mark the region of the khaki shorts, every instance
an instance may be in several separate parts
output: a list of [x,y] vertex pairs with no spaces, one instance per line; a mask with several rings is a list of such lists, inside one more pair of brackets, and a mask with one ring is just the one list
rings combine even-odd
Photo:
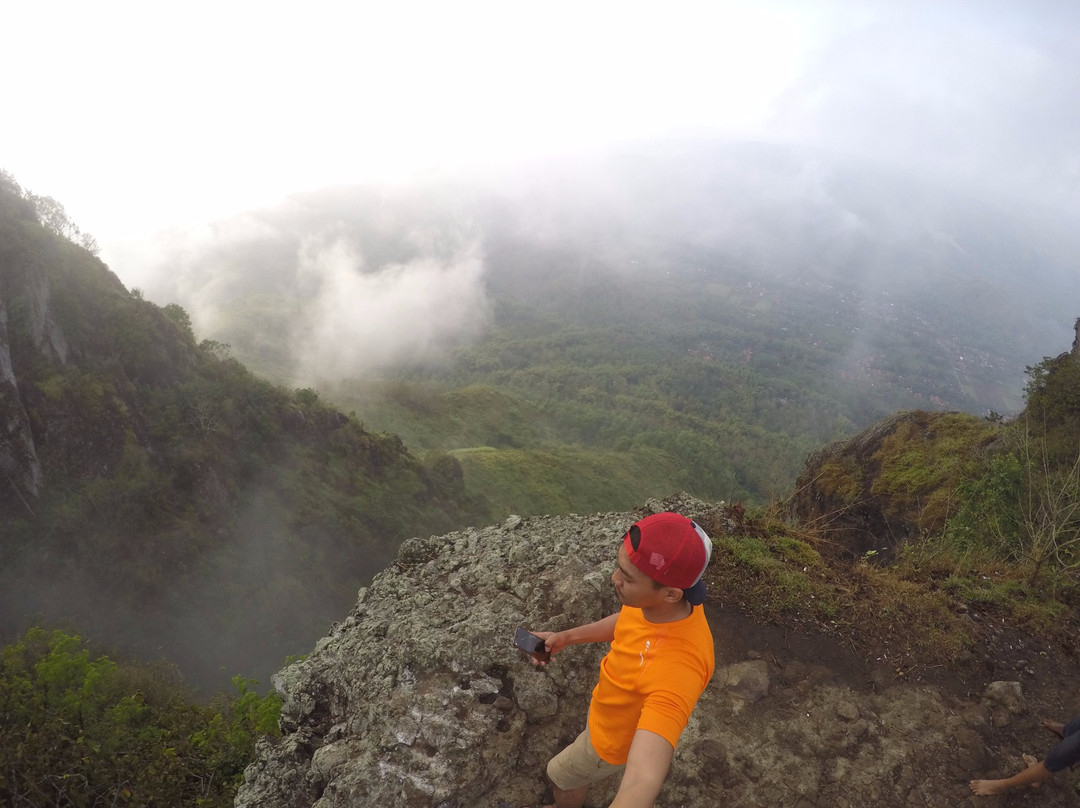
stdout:
[[622,771],[625,766],[611,764],[603,760],[594,749],[590,740],[587,725],[577,739],[548,762],[547,774],[552,783],[561,790],[568,791],[591,785]]

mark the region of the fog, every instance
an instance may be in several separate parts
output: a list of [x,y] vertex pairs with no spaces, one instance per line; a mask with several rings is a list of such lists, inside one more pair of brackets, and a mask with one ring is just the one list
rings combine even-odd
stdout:
[[167,575],[149,593],[122,580],[99,581],[85,571],[69,565],[58,568],[46,558],[30,560],[14,574],[6,569],[0,599],[0,642],[14,641],[30,625],[53,627],[89,638],[96,645],[148,662],[166,661],[182,672],[183,679],[206,696],[231,690],[232,677],[239,675],[257,680],[265,688],[286,657],[308,653],[314,640],[351,608],[357,588],[387,566],[397,554],[394,543],[374,544],[361,554],[341,548],[331,553],[326,537],[309,535],[308,545],[299,547],[286,528],[290,515],[272,489],[255,484],[248,490],[229,541],[219,542],[199,559],[196,572],[169,580]]
[[1078,216],[1080,113],[1077,106],[1080,6],[1051,0],[1018,3],[1001,0],[910,0],[797,2],[789,0],[647,3],[550,3],[542,9],[476,0],[446,6],[423,0],[389,5],[316,3],[299,10],[191,2],[182,12],[116,0],[93,5],[59,1],[47,4],[3,4],[0,25],[11,34],[0,58],[5,74],[18,77],[5,94],[5,126],[0,129],[0,163],[30,189],[59,199],[82,229],[97,236],[106,259],[128,285],[146,286],[139,263],[126,260],[125,243],[277,203],[291,194],[333,185],[408,180],[433,170],[486,170],[644,138],[699,136],[799,146],[942,182],[977,199],[991,198],[1020,212],[1037,205],[1050,217]]
[[362,256],[349,244],[339,240],[328,246],[317,246],[301,253],[300,283],[310,282],[317,290],[310,317],[298,341],[295,380],[315,383],[320,378],[331,378],[362,374],[368,370],[429,357],[444,351],[448,343],[480,333],[487,320],[486,299],[478,283],[483,265],[477,247],[447,264],[432,256],[407,264],[383,266],[373,273],[364,273]]
[[[490,331],[501,294],[543,303],[544,279],[602,273],[613,284],[656,284],[675,270],[829,285],[857,300],[858,329],[836,366],[859,367],[891,301],[903,298],[919,319],[948,324],[974,347],[1005,360],[1014,397],[1025,366],[1067,348],[1080,297],[1080,5],[1060,2],[857,0],[548,4],[541,7],[491,2],[310,5],[284,11],[252,4],[189,3],[183,9],[108,1],[100,3],[0,4],[0,68],[9,77],[0,130],[0,162],[26,189],[58,199],[124,283],[158,304],[179,303],[190,313],[197,336],[232,343],[235,355],[258,372],[291,385],[319,387],[420,362],[442,363]],[[240,565],[279,562],[253,515],[251,551],[220,559],[186,624],[171,627],[202,676],[212,676],[215,599],[225,584],[266,574]],[[65,586],[57,583],[23,608],[40,612]],[[327,605],[302,603],[296,613],[314,614]],[[252,656],[268,647],[252,632]]]
[[1031,204],[1052,215],[1076,216],[1080,211],[1076,182],[1080,168],[1077,134],[1080,129],[1080,109],[1068,100],[1080,92],[1080,62],[1077,39],[1080,8],[1072,4],[1052,2],[918,3],[874,5],[875,11],[850,14],[783,98],[774,125],[792,140],[867,159],[920,176],[932,176],[976,198],[990,197],[1019,211]]
[[[944,179],[809,147],[696,138],[651,138],[480,172],[448,172],[394,185],[341,186],[294,195],[275,205],[190,228],[174,228],[143,244],[138,259],[147,296],[160,303],[178,302],[190,312],[198,335],[232,344],[238,359],[290,385],[318,387],[418,363],[439,363],[488,332],[495,293],[550,296],[543,284],[579,273],[605,273],[614,284],[651,284],[671,270],[699,265],[714,276],[834,285],[863,299],[866,340],[883,327],[876,307],[885,295],[899,295],[929,323],[968,333],[972,348],[1002,355],[1017,394],[1023,367],[1058,351],[1078,312],[1080,241],[1067,216],[1049,216],[1043,206],[1020,208],[1011,200],[973,193]],[[838,364],[849,364],[866,351],[856,340]],[[986,299],[983,323],[964,299]]]
[[[124,282],[160,303],[177,302],[188,308],[202,337],[237,330],[242,311],[258,320],[265,295],[294,294],[305,303],[273,326],[289,336],[289,356],[267,356],[266,369],[302,384],[439,355],[483,332],[490,303],[484,290],[494,210],[475,206],[506,200],[520,235],[536,243],[576,237],[609,270],[648,240],[701,245],[765,270],[835,271],[842,265],[871,296],[880,284],[918,283],[930,273],[954,270],[1056,279],[1051,303],[1074,292],[1080,189],[1080,6],[1057,2],[735,2],[624,3],[550,4],[542,10],[472,0],[449,9],[424,1],[387,6],[316,4],[290,15],[239,3],[227,9],[195,2],[180,16],[126,3],[3,6],[0,21],[13,35],[0,63],[17,81],[4,105],[9,125],[0,128],[0,162],[28,189],[58,198],[82,229],[98,237],[103,257]],[[415,243],[391,256],[372,243],[383,228]],[[83,87],[43,106],[70,75]],[[364,204],[345,198],[357,186],[367,188]],[[1043,301],[1022,301],[1034,318]]]
[[181,302],[188,310],[198,335],[227,338],[238,316],[260,318],[259,305],[273,295],[280,296],[274,316],[256,326],[261,340],[274,341],[273,328],[283,328],[289,350],[287,360],[276,367],[277,374],[300,387],[442,355],[453,343],[481,334],[489,318],[487,298],[480,282],[484,264],[479,243],[460,244],[448,253],[420,250],[412,260],[375,263],[367,258],[357,238],[338,227],[323,227],[301,234],[246,215],[185,233],[171,232],[154,253],[161,272],[149,275],[144,292],[154,299]]

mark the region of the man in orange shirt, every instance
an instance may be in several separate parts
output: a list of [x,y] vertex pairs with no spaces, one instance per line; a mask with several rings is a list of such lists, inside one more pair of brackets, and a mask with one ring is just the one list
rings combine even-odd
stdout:
[[552,783],[557,808],[582,808],[590,785],[621,771],[624,775],[611,808],[645,808],[652,805],[668,773],[675,747],[698,699],[712,675],[715,663],[712,635],[702,609],[706,590],[701,579],[711,555],[711,540],[697,524],[685,517],[671,512],[651,515],[634,524],[623,538],[612,579],[622,605],[621,611],[596,622],[559,632],[538,632],[552,657],[569,645],[591,642],[610,642],[612,647],[601,662],[599,680],[592,694],[587,725],[577,739],[548,763],[547,774]]

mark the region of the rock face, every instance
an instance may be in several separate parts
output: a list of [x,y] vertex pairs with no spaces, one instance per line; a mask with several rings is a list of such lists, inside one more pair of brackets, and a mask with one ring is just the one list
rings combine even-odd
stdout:
[[[890,559],[899,547],[917,535],[939,533],[954,503],[952,492],[964,469],[979,472],[979,454],[991,448],[998,436],[997,428],[988,422],[966,413],[914,410],[897,412],[848,439],[836,441],[809,454],[791,500],[792,515],[800,523],[814,526],[826,536],[840,556],[849,560],[870,555],[880,561]],[[966,447],[962,453],[955,447]]]
[[[50,276],[51,272],[65,270],[75,248],[66,242],[43,240],[35,252],[26,248],[21,234],[17,236],[18,224],[0,216],[0,490],[13,493],[23,507],[32,512],[31,502],[38,496],[45,476],[40,437],[35,437],[34,428],[43,426],[40,421],[35,424],[26,401],[27,389],[21,388],[17,377],[25,374],[29,364],[64,366],[78,350],[72,347],[57,317],[57,306],[71,305],[71,295],[58,305]],[[23,335],[22,356],[17,358],[15,331]],[[0,213],[11,200],[0,200]],[[117,289],[124,289],[118,280],[111,277]],[[34,219],[32,212],[24,212],[22,217]],[[48,272],[43,266],[44,262],[51,265]]]
[[[242,808],[335,808],[339,806],[507,807],[539,804],[545,796],[545,762],[582,729],[604,646],[572,646],[539,670],[511,645],[514,628],[561,629],[598,619],[618,609],[610,579],[619,538],[632,522],[651,512],[673,509],[721,527],[723,509],[680,496],[631,513],[509,519],[501,525],[405,542],[397,562],[361,591],[355,608],[306,657],[282,670],[273,680],[284,701],[281,739],[261,741],[235,802]],[[1041,739],[1019,683],[980,683],[972,696],[953,694],[935,684],[897,679],[887,663],[874,670],[833,638],[805,637],[796,644],[781,627],[758,626],[720,605],[724,593],[712,591],[706,608],[716,641],[717,670],[682,738],[657,806],[786,805],[814,808],[959,804],[968,797],[967,778],[1010,775],[1020,752],[994,733],[1023,731]],[[1042,788],[1041,805],[1077,805],[1077,795],[1066,784],[1050,783]],[[618,780],[594,788],[588,805],[607,805]],[[1012,722],[1006,731],[994,726],[1003,714]],[[1003,742],[1000,755],[987,749],[991,742]]]
[[546,758],[582,727],[588,697],[603,648],[571,648],[546,670],[537,670],[511,643],[516,626],[556,629],[599,619],[617,608],[609,578],[618,539],[634,519],[628,515],[507,520],[500,526],[404,542],[396,565],[380,574],[360,595],[354,611],[317,645],[312,655],[277,674],[274,684],[284,698],[282,725],[287,735],[281,743],[263,746],[236,801],[238,805],[320,806],[493,804],[508,793],[527,801],[536,797]]
[[[8,301],[15,297],[9,271],[0,265],[0,469],[7,487],[14,491],[26,504],[26,497],[33,498],[38,496],[42,473],[41,464],[37,454],[29,418],[21,398],[11,353],[11,343],[8,332]],[[42,353],[61,362],[66,361],[67,345],[60,329],[53,320],[48,306],[49,294],[47,280],[41,275],[22,279],[21,297],[36,348]]]
[[891,550],[916,533],[915,514],[887,513],[887,509],[894,506],[892,502],[883,502],[871,493],[872,482],[877,472],[875,457],[885,439],[893,433],[899,425],[915,417],[916,413],[898,412],[849,439],[837,441],[811,453],[796,484],[796,493],[792,500],[792,512],[802,523],[823,524],[832,538],[856,557],[871,551]]
[[12,370],[6,337],[6,314],[0,307],[0,470],[7,485],[26,503],[26,497],[38,497],[42,472],[33,439],[28,416],[20,398],[18,387]]

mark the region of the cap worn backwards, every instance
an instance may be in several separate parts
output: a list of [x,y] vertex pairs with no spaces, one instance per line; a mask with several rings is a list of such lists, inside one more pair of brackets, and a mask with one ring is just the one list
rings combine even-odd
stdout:
[[624,537],[624,546],[629,559],[636,567],[661,585],[683,588],[685,600],[697,606],[705,600],[705,587],[702,577],[710,559],[712,546],[709,537],[693,520],[672,511],[652,515],[635,523]]

